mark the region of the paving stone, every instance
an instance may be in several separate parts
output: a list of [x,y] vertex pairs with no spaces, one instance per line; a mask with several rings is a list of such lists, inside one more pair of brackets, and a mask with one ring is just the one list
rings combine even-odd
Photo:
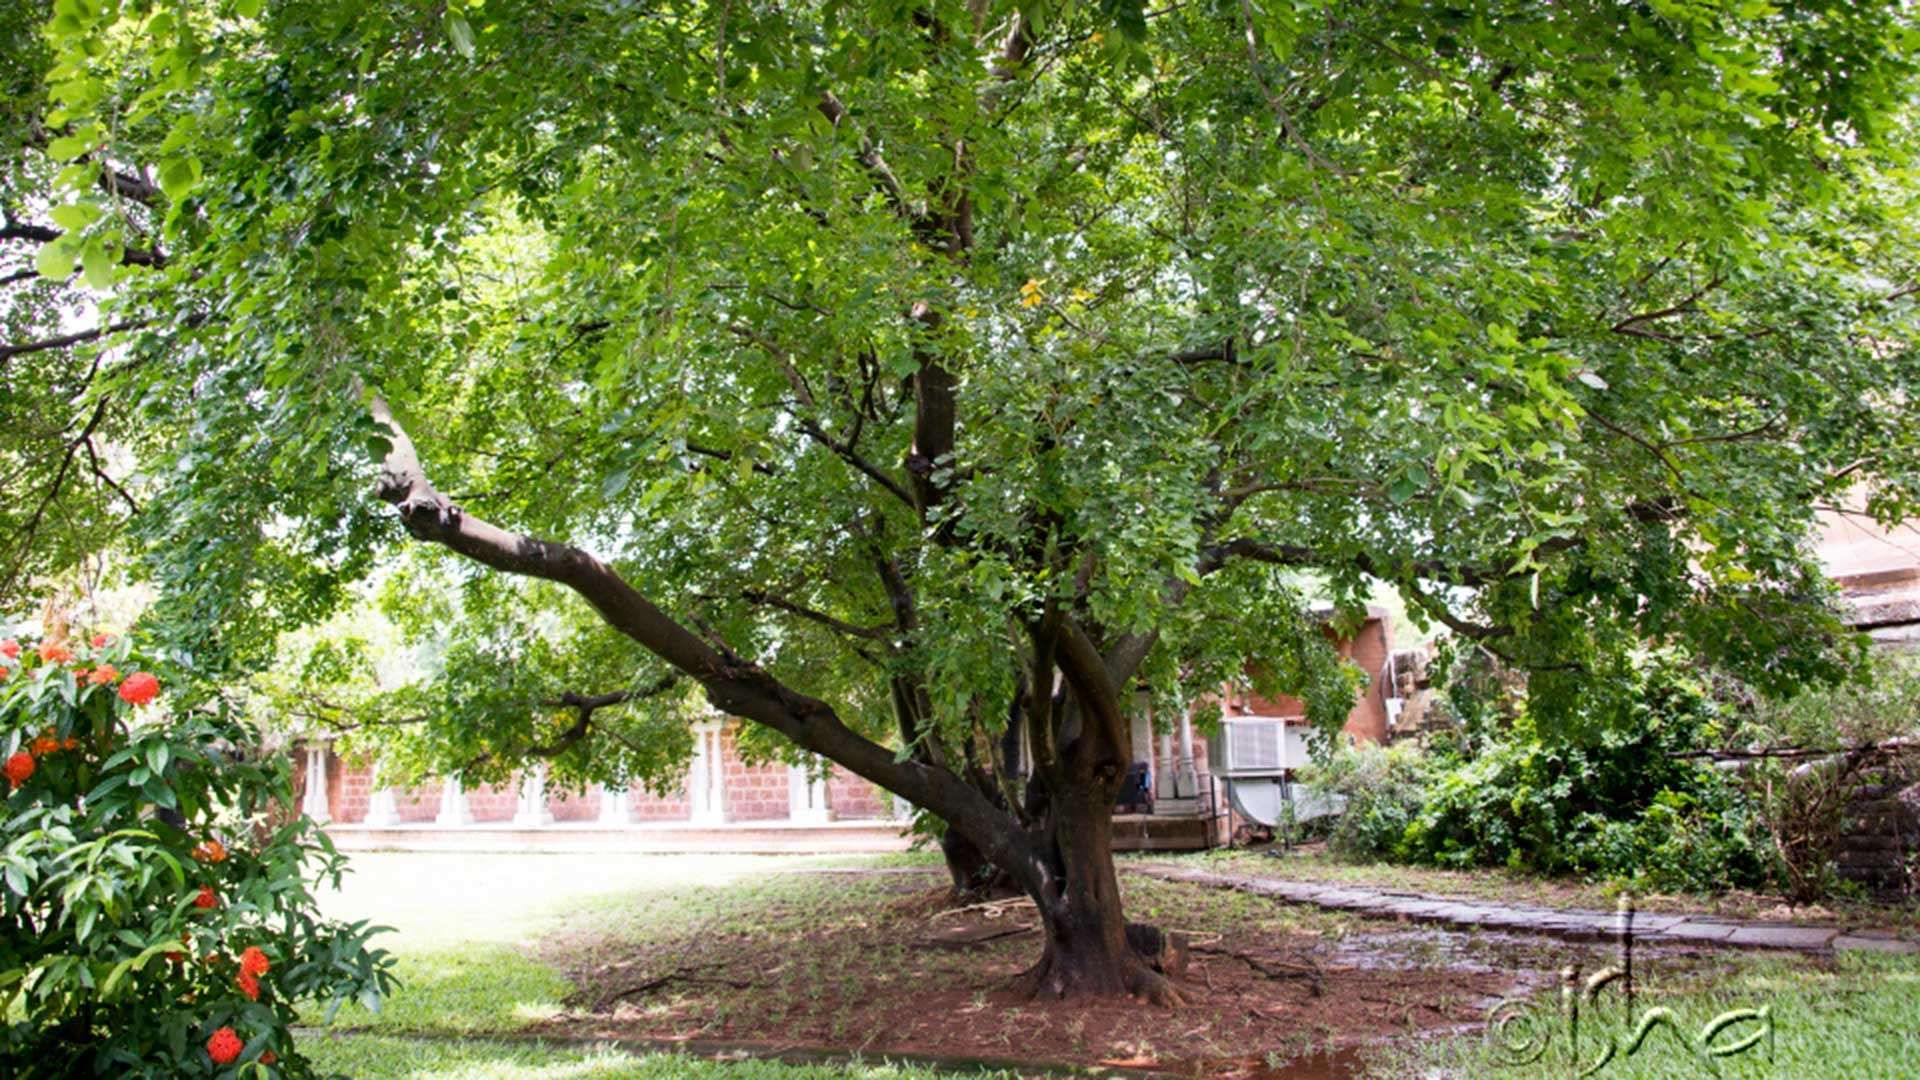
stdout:
[[1545,932],[1547,916],[1541,913],[1520,911],[1509,908],[1491,908],[1479,921],[1482,926],[1493,929],[1512,929],[1533,932]]
[[1492,909],[1468,904],[1451,903],[1443,906],[1435,916],[1435,921],[1444,922],[1467,927],[1477,927],[1492,913]]
[[1688,916],[1665,914],[1636,914],[1630,925],[1635,936],[1658,934],[1687,920]]
[[1837,951],[1847,950],[1879,952],[1908,955],[1920,954],[1920,945],[1913,942],[1896,939],[1889,936],[1865,936],[1865,932],[1858,934],[1843,934],[1834,938],[1830,947]]
[[1315,897],[1313,902],[1325,906],[1347,909],[1359,908],[1378,902],[1378,897],[1366,891],[1335,888],[1321,891]]
[[1395,916],[1425,921],[1423,917],[1443,911],[1452,906],[1444,902],[1429,900],[1408,899],[1395,901],[1391,906]]
[[1814,950],[1826,948],[1838,934],[1837,930],[1830,928],[1791,926],[1770,926],[1748,925],[1735,930],[1726,940],[1733,945]]
[[1571,940],[1592,941],[1608,940],[1615,936],[1613,928],[1605,923],[1592,917],[1572,916],[1552,916],[1541,921],[1540,927],[1553,935]]
[[1733,924],[1717,923],[1702,921],[1685,920],[1665,929],[1657,936],[1671,939],[1706,942],[1724,942],[1739,927]]
[[[1378,889],[1322,883],[1222,875],[1164,867],[1144,867],[1136,871],[1159,879],[1235,889],[1281,901],[1356,912],[1367,917],[1402,919],[1423,923],[1541,934],[1576,940],[1611,940],[1619,935],[1619,913],[1584,909],[1558,909],[1529,904],[1483,904],[1432,896],[1400,889]],[[1710,917],[1636,912],[1630,924],[1635,940],[1665,940],[1741,947],[1858,950],[1920,955],[1920,942],[1902,940],[1891,930],[1865,929],[1844,933],[1834,928],[1721,921]]]

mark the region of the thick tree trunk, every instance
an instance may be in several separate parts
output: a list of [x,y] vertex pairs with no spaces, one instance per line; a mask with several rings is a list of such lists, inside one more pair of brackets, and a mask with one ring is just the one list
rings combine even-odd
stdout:
[[1164,975],[1171,952],[1162,933],[1148,926],[1130,926],[1125,920],[1112,853],[1112,792],[1105,782],[1057,787],[1048,793],[1050,838],[1043,856],[1050,865],[1049,882],[1034,898],[1043,922],[1045,948],[1039,963],[1022,977],[1022,989],[1031,994],[1058,997],[1130,997],[1165,1005],[1179,1004],[1181,997]]

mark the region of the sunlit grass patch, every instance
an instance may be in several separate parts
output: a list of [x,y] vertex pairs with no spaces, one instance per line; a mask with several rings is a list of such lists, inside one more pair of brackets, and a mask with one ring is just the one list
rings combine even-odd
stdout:
[[[1599,1059],[1609,1043],[1617,1048],[1612,1060],[1594,1075],[1625,1080],[1664,1080],[1675,1077],[1920,1077],[1920,961],[1910,957],[1844,954],[1822,965],[1800,957],[1732,957],[1714,974],[1695,972],[1675,980],[1645,979],[1630,1020],[1616,995],[1607,990],[1582,1015],[1577,1055],[1584,1066]],[[1529,1033],[1545,1042],[1542,1054],[1524,1062],[1520,1053],[1502,1051],[1477,1035],[1407,1044],[1381,1052],[1374,1063],[1380,1076],[1527,1077],[1569,1070],[1573,1047],[1563,1013],[1549,995],[1531,1001],[1536,1025]],[[1670,1009],[1674,1024],[1656,1023],[1636,1053],[1625,1053],[1642,1019],[1653,1009]],[[1728,1048],[1770,1026],[1772,1037],[1736,1054],[1704,1055],[1702,1046]],[[1741,1019],[1704,1041],[1715,1020],[1733,1011],[1766,1009],[1766,1019]]]

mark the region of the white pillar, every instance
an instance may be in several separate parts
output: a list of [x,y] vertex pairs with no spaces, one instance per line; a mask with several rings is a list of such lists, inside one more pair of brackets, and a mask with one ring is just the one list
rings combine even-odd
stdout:
[[1176,797],[1192,798],[1198,795],[1198,781],[1195,761],[1192,725],[1190,713],[1183,708],[1180,715],[1176,791]]
[[599,786],[600,802],[599,822],[604,825],[626,825],[632,823],[632,814],[630,794],[628,786],[624,784],[614,788],[605,784]]
[[551,824],[554,819],[547,805],[545,792],[546,766],[542,762],[524,774],[518,790],[516,812],[512,824],[521,827],[539,827]]
[[808,764],[790,766],[789,773],[790,799],[790,820],[818,825],[834,820],[834,812],[830,802],[827,779],[819,770],[818,760]]
[[727,820],[724,784],[724,762],[722,758],[722,730],[719,722],[703,722],[693,726],[695,743],[688,784],[688,791],[691,808],[690,820],[698,824],[720,824]]
[[308,743],[307,752],[306,784],[301,807],[302,814],[324,825],[330,818],[327,788],[328,784],[326,764],[329,749],[325,743],[316,740]]
[[462,826],[472,824],[473,820],[466,795],[457,776],[444,777],[442,794],[436,824],[444,826]]
[[1154,765],[1155,773],[1156,794],[1160,798],[1178,798],[1172,733],[1169,731],[1158,735],[1158,756]]
[[380,786],[380,763],[375,761],[369,781],[371,788],[367,812],[362,824],[366,827],[390,827],[401,823],[395,795],[391,787]]

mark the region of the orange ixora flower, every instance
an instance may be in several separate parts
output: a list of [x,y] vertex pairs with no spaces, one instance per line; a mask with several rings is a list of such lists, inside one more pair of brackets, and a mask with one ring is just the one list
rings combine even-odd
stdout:
[[92,670],[88,677],[88,682],[94,685],[100,685],[112,682],[120,675],[115,667],[110,664],[103,664]]
[[38,651],[41,661],[53,664],[65,663],[73,659],[73,653],[63,644],[56,642],[41,645]]
[[271,1050],[266,1050],[260,1055],[259,1060],[260,1064],[270,1066],[276,1063],[277,1059],[277,1055]]
[[159,683],[156,677],[146,672],[136,672],[125,679],[121,684],[118,691],[120,697],[133,705],[142,706],[154,700],[160,689]]
[[254,946],[249,946],[241,953],[240,964],[244,972],[256,976],[266,974],[270,969],[270,960],[261,948]]
[[227,858],[227,852],[222,843],[216,839],[209,839],[195,846],[192,850],[191,854],[193,858],[199,861],[211,863],[221,863]]
[[236,983],[239,988],[250,1000],[258,1001],[260,992],[260,985],[258,980],[254,975],[243,970],[236,975]]
[[222,1027],[213,1032],[206,1044],[207,1053],[216,1064],[223,1065],[230,1064],[237,1059],[245,1046],[232,1027]]
[[10,659],[17,658],[22,650],[20,644],[15,638],[0,640],[0,655]]
[[96,649],[104,648],[111,642],[112,638],[107,634],[101,633],[93,636],[91,640],[91,646]]
[[44,734],[31,741],[31,752],[36,756],[42,756],[59,751],[61,747],[60,740],[48,734]]
[[202,909],[212,909],[218,904],[218,895],[213,885],[202,885],[193,901],[194,905]]
[[35,769],[35,762],[33,756],[25,750],[16,752],[7,759],[3,771],[10,784],[12,789],[16,789],[32,775]]

